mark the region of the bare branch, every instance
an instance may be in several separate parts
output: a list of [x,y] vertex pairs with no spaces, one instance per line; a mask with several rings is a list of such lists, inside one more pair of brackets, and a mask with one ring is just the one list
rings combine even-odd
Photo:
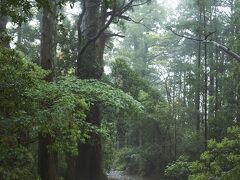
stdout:
[[130,21],[135,22],[133,23],[139,24],[143,26],[150,31],[157,33],[158,33],[158,32],[152,29],[143,23],[142,24],[143,18],[141,20],[137,21],[136,21],[133,19],[129,17]]
[[116,15],[114,16],[119,17],[123,14],[129,9],[134,7],[143,5],[149,2],[147,1],[137,4],[133,4],[134,0],[131,0],[131,1],[121,8],[119,10],[115,10],[115,13],[113,10],[108,12],[107,13],[108,16],[113,14],[114,12],[115,14]]
[[[113,13],[110,18],[107,22],[98,32],[94,37],[89,38],[89,39],[84,46],[80,49],[79,54],[80,55],[84,53],[87,48],[90,44],[98,39],[102,34],[110,25],[114,19],[115,15],[114,13]],[[114,10],[116,8],[116,4],[114,2],[114,8],[113,6]]]
[[[113,22],[114,18],[118,17],[122,17],[123,19],[134,22],[137,22],[135,21],[129,17],[123,15],[129,8],[146,4],[149,1],[146,1],[142,3],[137,4],[133,4],[134,0],[131,0],[119,10],[117,10],[116,3],[116,1],[114,1],[113,10],[107,13],[106,15],[109,16],[110,14],[110,17],[106,24],[102,27],[94,37],[90,37],[88,41],[86,43],[79,51],[79,53],[80,55],[84,53],[87,48],[90,44],[98,39],[110,25]],[[113,35],[116,36],[121,37],[125,37],[124,36],[117,34]],[[141,20],[137,23],[141,24],[141,22],[139,22],[143,20]],[[81,22],[80,22],[79,21],[79,25],[81,25]],[[82,19],[80,16],[80,21]],[[148,27],[144,25],[147,29]],[[81,16],[83,16],[83,12]],[[86,7],[85,8],[86,10]]]
[[240,63],[240,55],[232,51],[231,50],[231,49],[225,46],[214,41],[209,41],[209,43],[211,43],[221,49],[228,54],[239,61]]
[[103,35],[107,38],[116,37],[124,38],[126,36],[116,33],[106,33]]
[[191,40],[198,41],[202,41],[200,42],[204,41],[204,40],[191,37],[185,35],[179,34],[172,29],[171,27],[167,27],[168,31],[169,30],[174,34],[180,37]]
[[146,1],[138,4],[134,4],[130,7],[134,7],[143,5],[149,3],[149,1]]
[[143,18],[137,21],[128,16],[122,15],[120,16],[119,17],[119,18],[129,21],[133,22],[134,23],[139,24],[143,26],[150,31],[157,33],[158,33],[158,32],[152,29],[143,23],[141,22],[145,19]]
[[[196,41],[206,43],[210,43],[219,48],[229,55],[236,59],[236,60],[240,61],[240,55],[239,55],[236,53],[232,51],[231,50],[231,49],[223,45],[218,43],[218,42],[211,40],[207,40],[206,37],[210,36],[208,35],[204,37],[206,38],[204,39],[199,39],[191,37],[190,37],[183,35],[179,34],[176,32],[170,27],[171,28],[168,28],[172,33],[180,37],[185,38],[187,39]],[[215,32],[211,33],[212,34]]]

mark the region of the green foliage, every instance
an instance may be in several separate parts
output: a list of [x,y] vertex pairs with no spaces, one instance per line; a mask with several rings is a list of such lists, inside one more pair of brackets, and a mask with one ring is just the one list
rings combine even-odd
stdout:
[[60,23],[58,26],[58,32],[56,40],[59,45],[59,50],[56,56],[56,67],[55,71],[57,72],[57,76],[62,75],[73,74],[74,72],[75,61],[77,58],[77,48],[78,46],[76,34],[76,28],[75,24],[72,24],[72,20],[67,17],[67,15],[63,14],[65,17]]
[[155,64],[156,60],[160,60],[161,54],[160,52],[162,48],[160,44],[160,35],[154,30],[159,29],[166,17],[166,12],[161,3],[156,0],[151,0],[151,3],[144,6],[138,6],[131,12],[130,17],[135,20],[141,23],[135,23],[130,21],[125,23],[124,29],[125,33],[125,37],[118,50],[115,57],[125,59],[134,71],[135,71],[142,77],[152,80],[154,75],[155,75],[154,71],[156,66],[151,66]]
[[161,95],[159,91],[155,88],[147,81],[134,71],[127,63],[124,59],[118,58],[112,64],[112,71],[111,78],[115,86],[130,94],[136,99],[142,100],[141,99],[141,95],[145,94],[144,93],[144,92],[148,94],[148,98],[151,98],[151,100],[156,101],[163,101],[162,95]]
[[30,144],[35,143],[39,134],[52,138],[48,148],[49,151],[57,152],[63,154],[69,154],[76,155],[78,152],[77,145],[79,141],[84,143],[89,137],[92,132],[102,134],[108,147],[111,147],[110,134],[105,125],[100,129],[86,122],[85,120],[89,105],[97,102],[103,105],[125,110],[129,108],[136,111],[142,110],[141,104],[129,95],[105,83],[95,80],[80,80],[74,77],[63,77],[57,82],[49,83],[43,80],[47,73],[35,64],[31,63],[29,59],[27,59],[19,52],[4,48],[0,48],[0,63],[2,66],[0,73],[0,127],[1,136],[0,141],[0,152],[1,156],[0,161],[0,179],[32,179],[35,159]]
[[[28,16],[31,15],[31,9],[33,5],[33,3],[31,1],[27,0],[2,0],[0,5],[0,9],[1,15],[5,16],[9,16],[11,17],[13,22],[22,24],[21,23],[26,20],[26,16],[23,16],[21,13],[22,10],[25,13],[23,14]],[[46,2],[46,0],[43,1]]]
[[3,48],[0,48],[0,62],[1,66],[0,73],[0,122],[0,152],[1,156],[0,161],[0,179],[31,179],[31,169],[33,165],[33,156],[29,148],[29,141],[34,138],[29,133],[33,127],[31,122],[32,118],[32,114],[34,109],[31,105],[31,101],[24,94],[25,91],[36,86],[47,73],[24,57],[21,53],[11,50]]
[[54,151],[75,154],[77,153],[77,144],[79,140],[84,141],[88,136],[88,131],[90,131],[90,125],[85,122],[85,113],[88,108],[88,106],[82,97],[65,91],[61,91],[57,85],[48,83],[42,80],[47,73],[24,57],[21,53],[9,49],[1,48],[0,51],[0,62],[2,66],[0,73],[0,119],[1,123],[0,130],[1,134],[0,143],[1,164],[0,169],[0,179],[32,179],[33,157],[33,153],[30,144],[36,142],[38,134],[40,133],[44,136],[49,134],[54,142],[49,146],[49,150]]
[[0,48],[0,62],[1,66],[0,77],[0,91],[1,95],[0,100],[1,100],[0,109],[7,108],[10,106],[14,109],[14,107],[19,107],[18,103],[20,102],[24,102],[24,98],[22,93],[28,88],[30,88],[34,86],[40,82],[41,80],[47,73],[24,57],[22,54],[13,50],[6,49],[4,48]]
[[129,109],[137,111],[141,111],[143,107],[142,106],[138,101],[134,100],[132,96],[131,96],[119,89],[117,89],[113,87],[106,83],[96,80],[92,79],[88,80],[82,80],[78,79],[75,77],[65,77],[61,79],[57,82],[57,83],[62,91],[70,91],[75,94],[79,94],[86,99],[86,101],[92,104],[97,102],[105,106],[110,106],[121,109],[125,109],[125,110]]
[[139,164],[139,172],[145,176],[150,176],[153,174],[159,174],[163,171],[167,161],[168,161],[167,157],[163,152],[162,146],[157,144],[146,144],[140,148],[140,154],[139,152],[140,157]]
[[[40,39],[41,35],[40,30],[41,30],[40,25],[41,24],[37,22],[40,20],[41,16],[40,12],[38,12],[33,16],[32,20],[34,20],[29,22],[30,23],[25,23],[15,29],[8,29],[10,36],[14,37],[17,33],[18,37],[18,41],[16,43],[16,49],[22,52],[34,62],[36,63],[39,62],[40,56]],[[36,23],[31,23],[34,22]]]
[[[51,5],[50,5],[48,0],[37,0],[33,1],[29,0],[1,0],[0,9],[0,11],[2,16],[7,16],[11,17],[12,22],[20,24],[27,21],[27,19],[33,15],[32,11],[34,7],[35,8],[41,9],[42,8],[51,8]],[[59,0],[57,4],[60,8],[69,0]],[[69,1],[73,3],[76,0],[71,0]]]
[[125,147],[118,151],[117,151],[114,164],[114,168],[117,170],[124,171],[122,170],[127,170],[131,172],[138,172],[139,164],[139,151],[138,149],[133,147],[134,148],[132,148]]
[[[61,152],[63,162],[65,154],[77,155],[77,143],[80,141],[84,143],[92,132],[102,135],[103,142],[104,168],[109,170],[116,154],[115,169],[128,170],[146,175],[156,172],[162,172],[163,166],[174,159],[174,154],[188,154],[189,158],[182,156],[175,162],[167,167],[166,174],[178,179],[212,179],[239,179],[240,162],[239,151],[239,127],[234,127],[229,129],[225,127],[234,126],[240,122],[240,110],[239,106],[240,88],[240,69],[239,62],[233,62],[231,58],[219,49],[208,44],[207,51],[207,67],[204,71],[204,43],[198,47],[198,43],[166,32],[161,28],[169,21],[174,29],[181,34],[197,38],[202,38],[210,32],[215,32],[208,38],[230,47],[235,52],[239,52],[240,44],[239,31],[239,1],[210,1],[189,0],[181,1],[175,17],[171,11],[166,21],[164,9],[155,0],[150,6],[139,6],[127,15],[139,23],[125,23],[125,38],[120,44],[116,54],[119,58],[112,64],[112,73],[109,77],[111,83],[121,91],[107,84],[96,80],[80,80],[74,77],[62,77],[57,82],[47,83],[42,80],[48,72],[44,71],[25,57],[19,52],[2,48],[0,50],[0,179],[34,179],[33,175],[36,164],[35,149],[31,147],[32,142],[36,144],[38,134],[51,137],[52,142],[48,147],[50,151]],[[56,71],[58,75],[73,74],[77,55],[77,49],[76,26],[61,13],[57,20],[61,22],[57,39],[58,46]],[[20,24],[33,16],[33,10],[50,7],[47,0],[2,0],[0,6],[0,15],[8,16],[13,22]],[[17,44],[17,48],[26,53],[36,62],[39,58],[36,52],[39,48],[38,39],[40,35],[34,26],[22,26],[19,37],[23,41]],[[89,106],[95,103],[101,104],[102,115],[105,120],[101,128],[93,126],[85,121]],[[203,149],[204,109],[204,103],[208,104],[208,137],[216,139],[208,141],[208,150],[202,153],[198,161],[191,162]],[[11,41],[11,37],[5,32],[1,32],[1,39],[3,43]],[[110,12],[113,7],[113,0],[101,0]],[[117,0],[116,5],[117,10],[129,2],[123,0]],[[113,147],[116,140],[120,149],[123,145],[128,147],[116,151]],[[196,120],[199,114],[200,132],[196,131]],[[58,4],[61,8],[67,0],[59,0]],[[208,75],[206,87],[204,87],[204,75]],[[116,19],[115,23],[121,26],[122,20]],[[133,4],[146,1],[134,0]],[[12,37],[16,37],[16,31],[12,31]]]
[[114,161],[116,154],[116,150],[114,147],[114,142],[116,135],[116,130],[114,124],[114,123],[106,121],[105,119],[102,120],[101,129],[101,134],[102,150],[103,159],[104,159],[103,163],[103,167],[105,171],[109,171],[112,169],[114,162]]
[[88,107],[83,98],[66,91],[62,91],[55,83],[51,84],[43,81],[42,79],[47,73],[29,61],[23,58],[23,55],[13,50],[1,49],[0,60],[3,67],[0,72],[1,78],[1,109],[3,109],[0,114],[4,117],[3,121],[7,120],[4,118],[10,118],[13,124],[5,122],[6,126],[10,129],[14,127],[25,129],[28,134],[35,137],[38,133],[42,133],[44,135],[50,134],[54,141],[51,148],[57,151],[71,151],[71,153],[77,153],[77,145],[79,138],[83,140],[87,137],[86,133],[81,134],[84,137],[80,137],[80,127],[84,128],[88,126],[84,122],[85,116],[85,112],[88,108]]
[[214,140],[208,140],[208,147],[206,151],[201,154],[199,161],[190,162],[187,158],[181,156],[178,160],[168,166],[167,167],[165,172],[167,176],[180,177],[183,175],[186,177],[189,175],[189,179],[194,179],[192,180],[200,179],[198,180],[205,179],[225,179],[229,177],[235,180],[238,175],[236,175],[237,170],[239,170],[240,160],[240,128],[237,126],[233,126],[235,127],[228,128],[228,136],[222,139],[221,142],[217,142]]
[[185,156],[181,156],[173,163],[168,165],[166,168],[165,172],[166,176],[175,177],[175,178],[179,178],[183,179],[184,177],[188,176],[190,172],[189,166],[190,162],[189,164],[189,158]]
[[144,146],[140,147],[125,147],[117,151],[116,154],[114,165],[113,167],[118,170],[125,170],[134,173],[140,174],[144,176],[150,176],[154,174],[159,174],[164,168],[166,164],[167,160],[163,157],[164,155],[162,151],[162,147],[160,145],[146,144]]
[[[163,171],[166,164],[169,160],[167,155],[163,152],[170,147],[164,145],[166,144],[164,137],[158,134],[165,131],[165,127],[169,122],[168,106],[158,89],[154,87],[131,68],[124,59],[118,58],[112,65],[112,74],[110,74],[112,82],[115,86],[130,94],[144,106],[144,112],[139,115],[126,115],[120,110],[116,125],[117,135],[117,140],[121,149],[117,151],[115,166],[116,169],[127,170],[131,172],[140,173],[144,175],[149,175],[158,174]],[[122,148],[125,142],[128,147],[130,148]]]
[[63,152],[77,155],[77,144],[80,139],[83,143],[88,137],[88,134],[90,130],[90,125],[85,122],[85,114],[88,110],[88,106],[83,98],[76,94],[66,91],[61,91],[57,84],[46,83],[42,83],[31,89],[26,92],[27,97],[33,102],[36,102],[32,105],[35,107],[34,117],[31,123],[35,123],[35,130],[43,135],[50,135],[53,142],[49,148],[54,151],[63,153]]
[[11,37],[6,30],[2,30],[1,28],[0,33],[0,46],[1,48],[4,47],[8,46],[9,42],[13,39]]
[[29,170],[32,168],[33,164],[33,157],[32,155],[26,147],[20,145],[16,145],[18,144],[17,138],[13,139],[13,137],[6,137],[5,135],[5,138],[1,138],[0,143],[1,146],[5,146],[0,148],[0,155],[1,153],[0,160],[0,164],[1,162],[0,169],[0,178],[5,180],[26,179],[30,179],[29,180],[33,178],[32,172]]

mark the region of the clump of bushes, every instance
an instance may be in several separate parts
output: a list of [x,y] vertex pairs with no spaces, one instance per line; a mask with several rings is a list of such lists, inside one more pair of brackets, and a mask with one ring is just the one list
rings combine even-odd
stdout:
[[141,147],[125,147],[118,151],[117,156],[115,163],[115,167],[118,171],[119,170],[127,171],[131,173],[135,173],[140,174],[144,176],[151,176],[157,174],[161,174],[164,170],[165,165],[166,167],[166,162],[168,161],[164,155],[163,156],[162,150],[160,145],[153,145],[147,144]]
[[240,133],[240,128],[237,126],[233,126],[235,127],[228,128],[227,137],[224,138],[219,142],[213,139],[208,141],[208,145],[207,150],[202,153],[199,160],[195,161],[189,161],[189,158],[182,156],[180,156],[178,160],[168,165],[165,171],[166,176],[185,179],[194,180],[218,179],[228,179],[235,180],[239,179],[240,175]]

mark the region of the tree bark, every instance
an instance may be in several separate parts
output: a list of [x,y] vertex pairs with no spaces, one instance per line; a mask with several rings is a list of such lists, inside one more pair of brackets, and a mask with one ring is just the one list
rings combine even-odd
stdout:
[[[201,83],[201,79],[200,75],[201,69],[201,52],[202,48],[201,47],[202,44],[199,40],[198,45],[198,52],[197,52],[198,54],[196,70],[197,76],[197,80],[198,84],[196,84],[195,102],[195,107],[196,123],[196,131],[198,140],[199,140],[200,132],[200,121],[201,123],[200,118],[200,84],[198,83]],[[200,7],[199,10],[199,26],[200,26],[202,19],[202,7]],[[199,32],[199,39],[201,39],[201,35]]]
[[[97,42],[97,41],[92,41],[88,46],[85,51],[78,54],[77,67],[76,66],[77,71],[76,74],[79,78],[84,79],[89,79],[91,78],[96,79],[100,79],[102,75],[103,71],[103,62],[102,57],[100,57],[98,53],[99,49]],[[91,40],[91,38],[95,37],[97,35],[99,27],[99,20],[100,16],[99,7],[100,0],[86,0],[84,4],[84,14],[82,15],[82,19],[80,23],[79,24],[78,30],[79,46],[79,51],[80,53],[82,47]]]
[[[44,79],[49,82],[55,81],[54,80],[54,63],[56,48],[55,38],[56,34],[56,0],[48,0],[49,6],[51,8],[44,8],[43,11],[42,24],[41,43],[40,64],[43,69],[51,71],[47,77]],[[40,133],[39,136],[38,159],[38,171],[41,178],[41,180],[56,180],[60,178],[58,178],[57,167],[57,155],[55,152],[49,151],[48,146],[52,144],[52,140],[50,136],[51,135],[44,135]]]
[[[105,41],[104,34],[101,34],[99,38],[89,44],[83,52],[82,49],[94,36],[95,38],[98,33],[100,28],[104,25],[105,21],[104,8],[104,4],[100,9],[100,0],[87,0],[83,2],[83,13],[79,20],[78,30],[79,46],[79,51],[76,70],[76,75],[81,79],[100,79],[103,73],[103,54],[105,45]],[[76,159],[75,178],[77,180],[100,180],[104,178],[102,167],[101,144],[101,138],[99,134],[92,132],[91,136],[87,143],[79,143],[79,148],[78,146],[79,153]],[[87,115],[86,121],[91,124],[95,126],[100,127],[101,123],[101,114],[99,104],[95,104],[90,107],[90,111]]]
[[54,64],[56,52],[56,44],[55,40],[56,32],[56,0],[48,0],[49,3],[51,8],[44,8],[43,12],[42,21],[41,25],[42,23],[41,41],[40,60],[40,64],[42,68],[46,70],[50,70],[50,71],[49,75],[44,79],[49,82],[55,81],[54,80]]
[[6,47],[6,48],[10,48],[10,44],[9,43],[7,39],[6,41],[6,34],[7,36],[6,31],[6,27],[8,20],[7,16],[2,16],[0,12],[0,45]]
[[[76,180],[99,180],[103,179],[103,173],[101,164],[102,160],[101,151],[101,139],[100,135],[93,132],[91,135],[90,140],[86,143],[80,143],[79,146],[79,153],[76,160]],[[98,105],[93,105],[90,109],[90,110],[87,116],[87,121],[92,124],[99,127],[101,122],[100,114],[100,110]]]
[[1,14],[0,19],[0,30],[1,32],[6,30],[7,18],[6,16],[2,16]]
[[[207,56],[208,52],[207,51],[207,45],[205,42],[204,47],[204,78],[204,141],[205,149],[207,149],[208,133],[208,72],[207,67],[208,69]],[[206,13],[206,1],[204,1],[204,9],[203,13],[204,21],[204,30],[206,31],[207,26]],[[207,36],[205,36],[205,40],[207,40]]]

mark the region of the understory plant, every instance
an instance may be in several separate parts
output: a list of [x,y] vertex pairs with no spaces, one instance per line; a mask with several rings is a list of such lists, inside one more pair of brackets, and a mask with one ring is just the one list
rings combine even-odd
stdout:
[[190,161],[188,157],[180,156],[178,160],[168,165],[165,171],[165,175],[168,176],[178,178],[180,177],[184,179],[194,180],[219,179],[228,179],[235,180],[239,179],[240,175],[240,133],[240,129],[238,126],[228,127],[227,136],[225,137],[219,142],[213,139],[209,140],[207,150],[202,153],[199,160],[194,161]]

